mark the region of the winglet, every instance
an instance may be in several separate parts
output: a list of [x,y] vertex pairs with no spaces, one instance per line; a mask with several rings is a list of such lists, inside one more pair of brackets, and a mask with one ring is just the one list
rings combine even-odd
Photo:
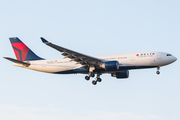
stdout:
[[43,43],[49,43],[47,40],[42,37],[40,37]]

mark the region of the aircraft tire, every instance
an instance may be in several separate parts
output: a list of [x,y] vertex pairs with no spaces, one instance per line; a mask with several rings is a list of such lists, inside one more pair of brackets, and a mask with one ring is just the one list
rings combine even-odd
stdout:
[[94,85],[98,84],[97,83],[97,81],[93,80],[92,83]]
[[91,78],[89,76],[85,76],[85,79],[88,80]]
[[160,71],[155,72],[159,75],[160,73]]
[[101,78],[97,78],[97,81],[100,82],[103,80]]

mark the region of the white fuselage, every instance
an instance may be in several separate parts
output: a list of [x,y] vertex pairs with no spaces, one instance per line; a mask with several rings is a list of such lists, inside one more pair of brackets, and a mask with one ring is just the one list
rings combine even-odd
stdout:
[[[167,53],[161,52],[141,52],[143,53],[138,53],[122,54],[110,55],[96,56],[94,57],[99,58],[108,61],[118,61],[120,67],[130,66],[135,67],[137,66],[137,70],[139,65],[140,66],[143,66],[143,68],[156,67],[167,65],[177,60],[176,59],[176,58]],[[13,64],[16,66],[27,68],[33,70],[50,73],[54,73],[71,70],[77,69],[83,67],[81,64],[77,64],[76,62],[72,61],[68,58],[64,59],[58,59],[46,60],[28,61],[30,64],[30,66],[26,67],[22,65],[15,63]],[[129,69],[131,69],[130,67]],[[107,72],[108,74],[108,71]]]

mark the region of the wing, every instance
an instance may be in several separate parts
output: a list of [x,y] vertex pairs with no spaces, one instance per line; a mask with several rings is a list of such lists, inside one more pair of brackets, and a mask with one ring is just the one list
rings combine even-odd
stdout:
[[61,52],[63,53],[61,54],[65,57],[63,58],[68,58],[72,60],[70,61],[74,61],[78,63],[76,64],[80,64],[86,67],[93,66],[97,66],[101,63],[105,61],[102,59],[101,59],[94,57],[90,56],[77,52],[74,51],[60,46],[54,44],[49,42],[45,39],[42,37],[41,38],[42,42],[51,47]]

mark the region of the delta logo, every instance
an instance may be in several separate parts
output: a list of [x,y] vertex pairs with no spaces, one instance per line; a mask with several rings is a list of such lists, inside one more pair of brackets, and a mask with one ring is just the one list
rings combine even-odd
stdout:
[[155,53],[142,53],[140,54],[136,54],[137,57],[140,57],[151,56],[155,55]]

